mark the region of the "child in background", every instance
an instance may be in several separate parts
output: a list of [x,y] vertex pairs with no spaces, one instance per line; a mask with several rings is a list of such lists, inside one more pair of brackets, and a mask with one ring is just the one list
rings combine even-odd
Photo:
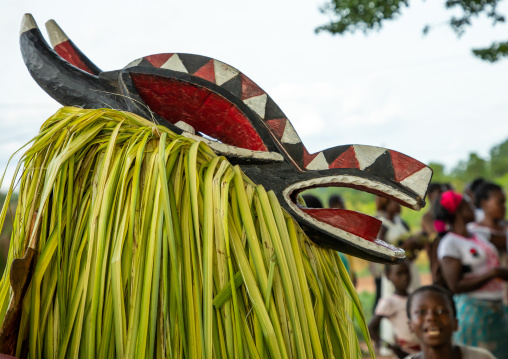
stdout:
[[452,344],[452,333],[457,330],[459,324],[456,318],[456,309],[450,293],[445,289],[441,287],[433,285],[420,287],[409,296],[407,303],[407,315],[409,322],[409,327],[413,333],[417,336],[423,351],[409,356],[405,359],[496,359],[487,349]]
[[408,297],[408,289],[411,279],[410,270],[407,262],[403,262],[395,265],[387,265],[385,268],[385,275],[394,285],[395,291],[392,295],[380,299],[375,309],[374,316],[369,325],[369,331],[373,339],[377,344],[380,340],[379,333],[379,327],[382,319],[385,318],[389,320],[393,328],[395,335],[395,344],[388,344],[388,347],[396,354],[398,358],[403,358],[409,354],[418,352],[420,349],[416,336],[410,332],[408,325],[408,320],[406,312],[406,304]]

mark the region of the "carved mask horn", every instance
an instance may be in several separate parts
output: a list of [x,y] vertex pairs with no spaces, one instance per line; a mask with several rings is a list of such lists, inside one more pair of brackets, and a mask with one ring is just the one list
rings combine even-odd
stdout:
[[79,49],[68,37],[53,19],[45,23],[50,40],[50,42],[53,48],[58,55],[76,67],[93,75],[97,76],[103,71],[99,68],[82,53]]
[[50,96],[63,105],[72,104],[76,106],[95,108],[107,107],[118,108],[124,107],[118,102],[123,102],[123,98],[115,96],[118,92],[117,87],[112,82],[104,80],[93,74],[84,71],[64,60],[50,47],[44,39],[33,17],[29,14],[25,14],[22,21],[20,35],[20,45],[23,59],[32,77]]

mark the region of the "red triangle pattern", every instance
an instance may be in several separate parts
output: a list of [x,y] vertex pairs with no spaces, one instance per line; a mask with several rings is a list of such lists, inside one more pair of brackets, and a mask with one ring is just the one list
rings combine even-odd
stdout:
[[309,163],[313,161],[312,160],[320,154],[320,152],[315,153],[310,155],[305,147],[303,149],[303,158],[304,168],[306,168]]
[[353,146],[349,146],[351,147],[343,153],[334,160],[329,166],[330,169],[335,168],[352,168],[359,169],[359,165],[354,148]]
[[404,179],[417,172],[426,166],[426,165],[410,157],[398,152],[389,150],[390,153],[394,170],[395,178],[396,181],[399,182],[403,181]]
[[262,89],[246,76],[243,74],[241,74],[242,92],[242,93],[241,97],[242,101],[249,98],[261,95],[265,93]]
[[69,40],[62,42],[54,47],[55,52],[68,62],[84,71],[85,71],[93,75],[95,75],[83,61],[82,61],[80,56],[76,52],[72,45],[71,45]]
[[283,119],[276,119],[270,120],[266,122],[278,139],[281,139],[284,133],[285,128],[287,120],[286,118],[281,118]]
[[209,81],[215,83],[215,82],[215,81],[214,60],[211,60],[192,75],[194,75]]
[[173,53],[166,53],[162,54],[159,54],[143,57],[148,61],[155,67],[159,68],[165,63],[173,56]]

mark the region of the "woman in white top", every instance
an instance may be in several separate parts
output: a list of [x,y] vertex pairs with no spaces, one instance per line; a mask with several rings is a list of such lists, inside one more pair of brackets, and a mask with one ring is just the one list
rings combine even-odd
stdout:
[[468,223],[474,221],[474,213],[471,204],[463,199],[461,195],[452,191],[447,191],[441,195],[434,208],[436,218],[445,221],[451,230],[442,238],[438,248],[438,256],[444,277],[449,287],[455,294],[454,298],[457,306],[457,315],[459,323],[459,329],[454,336],[457,343],[474,346],[482,347],[489,350],[498,358],[508,358],[508,319],[504,312],[502,303],[503,289],[503,281],[508,280],[508,268],[500,267],[498,252],[494,245],[482,237],[471,233],[467,228]]

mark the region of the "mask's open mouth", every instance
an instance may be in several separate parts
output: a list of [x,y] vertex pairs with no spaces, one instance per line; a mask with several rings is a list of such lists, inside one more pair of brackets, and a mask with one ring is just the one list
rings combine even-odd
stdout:
[[419,211],[425,203],[416,195],[396,184],[392,185],[374,180],[352,175],[334,175],[336,176],[323,177],[295,183],[286,188],[283,193],[284,198],[291,208],[300,216],[312,225],[328,233],[332,236],[360,248],[366,249],[370,252],[374,252],[391,257],[403,258],[405,254],[403,250],[378,239],[378,234],[381,228],[382,222],[368,215],[354,211],[343,209],[321,208],[309,208],[298,203],[297,198],[300,193],[308,189],[322,187],[346,187],[370,193],[394,200],[405,206]]
[[354,235],[372,242],[376,240],[381,226],[381,221],[368,215],[353,211],[344,209],[334,209],[326,208],[318,209],[299,206],[299,209],[316,220],[329,225],[335,228],[339,228]]

